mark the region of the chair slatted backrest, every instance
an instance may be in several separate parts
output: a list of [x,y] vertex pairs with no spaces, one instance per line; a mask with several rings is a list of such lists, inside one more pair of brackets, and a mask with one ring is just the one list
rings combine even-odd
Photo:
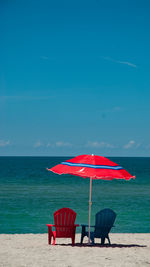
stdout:
[[104,231],[108,230],[109,232],[114,223],[116,217],[116,213],[113,210],[109,209],[104,209],[100,211],[96,214],[95,223],[95,234],[98,235]]
[[60,209],[54,213],[54,217],[56,232],[56,236],[61,237],[70,237],[72,233],[74,224],[75,222],[76,217],[76,213],[72,210],[68,208],[63,208],[61,209]]

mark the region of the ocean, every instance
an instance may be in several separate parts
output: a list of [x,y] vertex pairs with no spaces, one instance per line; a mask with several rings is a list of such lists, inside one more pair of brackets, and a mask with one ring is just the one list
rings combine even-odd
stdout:
[[[74,210],[77,214],[76,223],[81,224],[88,224],[89,178],[84,179],[80,177],[68,175],[58,175],[45,170],[72,157],[0,157],[0,233],[10,234],[17,233],[47,233],[47,223],[53,223],[53,213],[60,208],[64,207],[68,207]],[[94,226],[95,218],[95,214],[100,210],[106,208],[112,208],[117,214],[115,225],[111,232],[120,233],[150,233],[150,158],[128,157],[113,157],[109,159],[124,167],[130,173],[136,176],[135,180],[126,181],[122,180],[105,181],[101,180],[93,180],[92,193],[92,200],[91,223]],[[77,233],[81,231],[81,227],[78,227]]]

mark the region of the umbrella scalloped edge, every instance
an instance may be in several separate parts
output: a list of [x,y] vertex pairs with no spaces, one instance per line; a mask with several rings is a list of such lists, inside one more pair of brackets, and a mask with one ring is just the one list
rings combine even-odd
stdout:
[[78,175],[77,173],[75,174],[71,172],[66,173],[64,172],[59,173],[51,169],[46,168],[48,169],[47,170],[59,175],[63,175],[61,174],[66,175],[64,174],[69,175],[78,176],[86,179],[87,178],[91,178],[97,180],[99,179],[104,180],[115,180],[113,179],[120,180],[128,180],[137,178],[134,176],[126,177],[121,177],[123,178],[119,177],[103,176],[97,176],[93,175],[95,176],[90,176],[90,177],[85,175],[84,177],[83,173],[81,176],[78,172]]

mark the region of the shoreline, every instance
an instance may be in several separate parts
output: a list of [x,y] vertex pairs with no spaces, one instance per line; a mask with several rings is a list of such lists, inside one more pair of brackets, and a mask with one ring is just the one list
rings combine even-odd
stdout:
[[0,251],[0,266],[7,267],[23,267],[27,266],[40,267],[48,266],[53,267],[76,267],[85,266],[90,267],[97,266],[109,266],[113,267],[128,266],[150,266],[150,233],[110,233],[111,246],[108,245],[106,240],[106,245],[100,246],[100,239],[95,239],[95,246],[87,246],[87,238],[85,237],[83,245],[80,245],[80,234],[76,234],[75,246],[71,246],[71,239],[66,239],[62,238],[56,239],[56,246],[48,245],[48,234],[0,234],[0,242],[1,246]]

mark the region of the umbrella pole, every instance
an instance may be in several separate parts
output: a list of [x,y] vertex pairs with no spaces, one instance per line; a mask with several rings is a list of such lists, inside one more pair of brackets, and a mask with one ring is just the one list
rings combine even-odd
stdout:
[[90,244],[90,230],[91,216],[91,204],[92,206],[91,198],[92,184],[92,178],[90,178],[90,185],[89,198],[89,227],[88,240],[88,244]]

